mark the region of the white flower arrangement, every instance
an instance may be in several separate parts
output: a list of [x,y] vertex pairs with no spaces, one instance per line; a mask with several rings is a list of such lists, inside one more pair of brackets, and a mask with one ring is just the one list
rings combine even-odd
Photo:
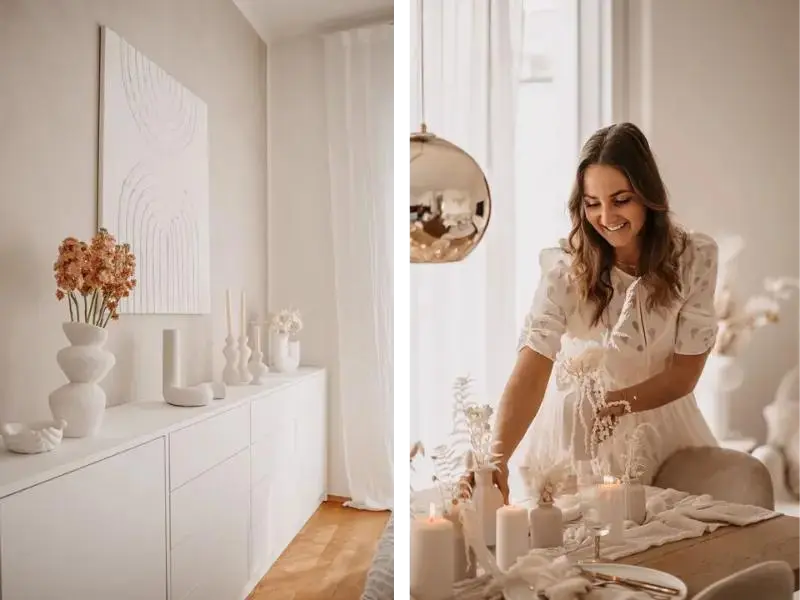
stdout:
[[645,422],[638,425],[624,435],[623,442],[625,449],[620,457],[622,460],[622,481],[626,483],[637,480],[643,475],[648,465],[645,461],[644,453],[648,447],[653,447],[655,444],[648,444],[644,441],[649,430],[654,436],[659,437],[657,429],[650,423]]
[[270,329],[274,332],[281,334],[287,334],[293,337],[299,334],[303,327],[303,323],[300,312],[295,309],[284,309],[272,315],[269,322]]
[[743,305],[739,302],[734,289],[735,270],[732,265],[743,248],[742,236],[726,236],[719,240],[720,265],[714,302],[714,307],[718,323],[718,331],[715,345],[712,352],[719,356],[734,356],[741,351],[757,329],[779,321],[781,306],[780,302],[787,300],[792,296],[792,291],[800,288],[800,279],[786,277],[766,278],[763,285],[764,293],[751,296]]
[[554,460],[550,457],[539,456],[537,461],[521,471],[524,483],[532,499],[540,503],[552,503],[556,495],[561,489],[565,482],[567,477],[572,471],[570,461],[566,459]]
[[437,446],[430,455],[434,468],[433,479],[439,489],[445,509],[450,505],[457,503],[459,499],[469,495],[469,483],[464,476],[465,471],[470,472],[485,469],[497,469],[499,456],[492,451],[492,437],[491,420],[494,411],[490,405],[481,405],[471,401],[471,388],[473,381],[470,377],[458,377],[453,384],[453,428],[447,443]]
[[[577,386],[578,400],[574,403],[573,423],[581,422],[585,435],[585,447],[589,450],[590,460],[598,462],[598,448],[601,443],[611,437],[619,421],[619,417],[605,416],[599,419],[597,415],[604,409],[621,406],[626,414],[631,412],[630,403],[625,400],[608,402],[606,396],[609,378],[605,366],[606,346],[594,343],[586,345],[583,351],[561,362],[557,374],[559,384],[571,383]],[[583,409],[584,402],[589,402],[594,418],[591,425],[587,423]],[[571,445],[574,450],[578,428],[573,426]]]

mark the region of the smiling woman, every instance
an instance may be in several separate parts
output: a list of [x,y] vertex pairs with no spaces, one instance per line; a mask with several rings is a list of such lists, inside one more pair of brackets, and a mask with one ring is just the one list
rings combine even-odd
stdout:
[[[518,360],[500,402],[495,434],[496,448],[502,458],[496,477],[502,490],[507,485],[508,462],[532,422],[531,445],[525,461],[530,466],[543,460],[594,461],[604,474],[621,476],[624,436],[644,422],[650,425],[644,438],[644,482],[649,482],[658,467],[676,448],[717,445],[696,404],[693,392],[717,333],[713,302],[717,264],[717,243],[703,234],[688,234],[672,222],[665,189],[648,142],[637,126],[627,122],[599,129],[584,145],[569,202],[572,229],[562,247],[543,251],[541,257],[543,275],[520,338]],[[582,360],[587,348],[595,348],[598,388],[587,391],[569,367],[573,360]],[[620,434],[604,441],[592,438],[596,423],[607,417]]]

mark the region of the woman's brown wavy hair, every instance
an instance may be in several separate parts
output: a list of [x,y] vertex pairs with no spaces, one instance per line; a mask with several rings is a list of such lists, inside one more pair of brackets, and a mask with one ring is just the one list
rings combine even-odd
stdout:
[[626,176],[638,201],[646,208],[645,223],[640,233],[641,245],[638,272],[649,291],[647,306],[648,310],[666,308],[682,296],[678,258],[686,247],[686,233],[672,222],[667,193],[647,139],[638,127],[630,123],[621,123],[602,128],[591,136],[583,147],[574,184],[568,205],[572,226],[568,239],[569,251],[572,256],[572,273],[583,300],[594,305],[593,324],[599,323],[613,295],[610,273],[614,263],[614,248],[596,231],[585,215],[584,202],[584,174],[590,165],[604,165],[616,168]]

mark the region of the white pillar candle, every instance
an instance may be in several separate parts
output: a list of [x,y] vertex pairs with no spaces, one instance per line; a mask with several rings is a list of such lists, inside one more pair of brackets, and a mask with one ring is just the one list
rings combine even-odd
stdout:
[[598,485],[597,494],[598,508],[601,513],[601,518],[605,521],[609,523],[609,533],[606,537],[606,541],[610,544],[615,544],[622,543],[624,536],[625,500],[623,485],[616,478],[609,476],[604,476],[602,484]]
[[431,502],[430,515],[426,518],[416,518],[411,521],[410,568],[410,585],[411,595],[417,600],[450,600],[453,595],[454,573],[454,529],[451,521],[436,516],[436,504]]
[[261,346],[260,325],[253,325],[255,340],[254,345],[256,352],[262,352]]
[[227,288],[226,293],[226,304],[227,326],[227,335],[232,337],[232,311],[231,290]]
[[247,337],[246,320],[246,297],[244,289],[241,293],[241,337]]
[[529,551],[529,528],[528,509],[510,505],[499,508],[496,513],[496,559],[498,567],[506,572],[516,561],[520,557],[526,555]]

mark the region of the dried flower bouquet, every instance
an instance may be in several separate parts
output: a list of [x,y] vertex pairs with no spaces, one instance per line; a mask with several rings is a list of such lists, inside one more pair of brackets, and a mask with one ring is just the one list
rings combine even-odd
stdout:
[[128,244],[117,244],[115,237],[102,227],[88,243],[69,237],[63,240],[58,250],[58,256],[53,268],[57,286],[56,295],[57,300],[68,300],[70,322],[81,322],[105,328],[110,320],[117,320],[119,303],[124,298],[128,297],[136,285],[135,273],[136,263],[135,257]]

